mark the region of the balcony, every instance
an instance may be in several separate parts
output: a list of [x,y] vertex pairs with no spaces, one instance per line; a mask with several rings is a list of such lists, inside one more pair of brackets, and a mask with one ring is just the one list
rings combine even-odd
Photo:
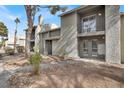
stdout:
[[78,37],[84,37],[97,36],[101,36],[105,35],[105,31],[94,31],[92,32],[88,32],[78,33]]
[[55,28],[57,29],[50,29],[52,30],[42,32],[42,37],[46,40],[47,40],[60,39],[61,31],[60,33],[60,28]]
[[78,32],[78,37],[92,36],[105,35],[105,6],[99,6],[92,8],[86,11],[79,12],[78,15],[78,26],[77,24]]

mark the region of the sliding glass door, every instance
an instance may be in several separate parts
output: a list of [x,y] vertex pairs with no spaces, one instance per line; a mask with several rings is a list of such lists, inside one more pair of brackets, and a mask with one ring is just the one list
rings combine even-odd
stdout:
[[83,40],[83,57],[90,57],[88,58],[93,57],[97,57],[98,55],[98,41],[95,39],[91,40]]

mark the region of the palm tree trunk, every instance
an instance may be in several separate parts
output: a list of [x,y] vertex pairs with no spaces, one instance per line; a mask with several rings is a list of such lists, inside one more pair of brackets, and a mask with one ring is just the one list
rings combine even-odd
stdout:
[[17,28],[15,31],[14,40],[14,51],[15,53],[16,46],[16,42],[17,40],[16,36],[17,32]]
[[14,38],[14,53],[16,48],[16,44],[17,38],[16,40],[17,28],[17,24],[16,22],[16,26]]

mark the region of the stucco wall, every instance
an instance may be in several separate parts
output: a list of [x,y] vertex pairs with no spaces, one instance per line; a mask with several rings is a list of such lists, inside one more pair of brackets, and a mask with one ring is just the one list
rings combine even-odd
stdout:
[[121,47],[120,42],[120,17],[119,6],[115,5],[106,5],[105,8],[106,25],[106,60],[107,62],[116,63],[121,63],[121,52],[119,51],[121,51],[120,47],[121,49],[120,45]]
[[122,15],[121,18],[121,55],[122,63],[124,63],[124,15]]
[[56,52],[55,47],[57,46],[58,42],[58,40],[52,40],[52,55],[56,55],[55,50]]
[[49,33],[49,37],[61,36],[60,35],[60,30],[56,30],[54,31],[50,31]]
[[47,33],[42,34],[41,32],[39,35],[40,40],[39,49],[41,54],[45,54],[45,37],[47,37]]
[[[56,52],[55,48],[57,44],[57,42],[56,43],[53,41],[56,41],[59,39],[55,40],[57,39],[52,39],[53,37],[57,37],[58,36],[59,38],[60,34],[60,29],[55,29],[51,30],[48,31],[44,32],[43,32],[39,34],[40,38],[39,36],[40,40],[40,53],[47,55],[48,54],[47,51],[48,53],[46,46],[46,40],[52,40],[53,42],[53,47],[52,52],[55,56],[55,50]],[[55,44],[56,44],[56,45],[55,46]]]
[[58,42],[58,44],[55,49],[56,50],[56,54],[59,55],[63,55],[65,51],[66,53],[66,55],[76,57],[78,57],[78,53],[77,42],[77,14],[75,13],[71,13],[73,14],[69,14],[65,16],[62,16],[61,19],[61,37]]

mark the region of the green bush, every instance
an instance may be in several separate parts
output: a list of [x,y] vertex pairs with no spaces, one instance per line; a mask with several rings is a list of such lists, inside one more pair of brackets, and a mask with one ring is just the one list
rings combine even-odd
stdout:
[[5,49],[5,53],[10,55],[14,55],[14,49],[10,47],[6,47]]
[[69,55],[68,54],[65,48],[64,47],[60,49],[61,54],[60,52],[61,56],[65,57]]
[[41,57],[40,53],[36,52],[36,53],[31,55],[29,59],[30,64],[33,66],[34,74],[39,75],[40,73],[40,62],[42,61],[42,57]]

